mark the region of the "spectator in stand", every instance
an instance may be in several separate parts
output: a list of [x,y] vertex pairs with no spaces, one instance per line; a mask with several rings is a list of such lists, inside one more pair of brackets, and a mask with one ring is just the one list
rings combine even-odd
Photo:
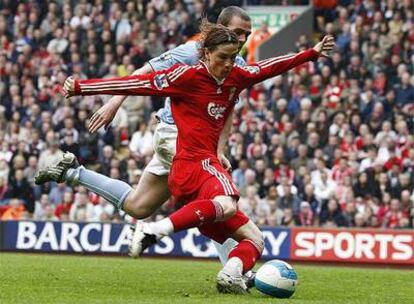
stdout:
[[50,201],[53,205],[57,205],[59,203],[63,201],[64,194],[67,192],[71,192],[73,190],[64,183],[59,183],[61,184],[58,184],[50,190],[49,197]]
[[8,189],[7,180],[7,179],[2,176],[0,176],[0,205],[4,204],[2,203],[6,198],[6,194]]
[[40,220],[44,217],[46,206],[50,205],[50,202],[48,194],[43,194],[40,196],[40,200],[35,202],[35,208],[33,216],[34,221],[35,220]]
[[364,172],[363,172],[358,175],[358,180],[356,184],[354,185],[353,190],[355,196],[359,196],[364,197],[370,196],[379,197],[380,193],[378,185],[373,178],[374,177],[369,177],[368,173]]
[[306,184],[305,189],[304,187],[304,192],[301,197],[302,197],[303,201],[308,202],[312,211],[313,215],[316,215],[320,213],[321,206],[321,202],[317,199],[314,192],[314,188],[312,184]]
[[133,157],[137,160],[141,160],[152,156],[153,152],[153,136],[152,132],[147,124],[143,123],[138,125],[136,132],[133,133],[131,141],[129,144],[129,148]]
[[50,204],[45,206],[43,217],[40,218],[40,220],[45,221],[57,221],[60,219],[54,215],[55,209],[54,205],[52,205]]
[[326,208],[322,210],[320,217],[320,221],[322,226],[329,227],[345,227],[349,226],[349,224],[346,220],[346,219],[341,210],[338,203],[335,199],[330,199],[327,204]]
[[255,222],[259,221],[258,220],[257,216],[256,218],[257,211],[260,207],[259,205],[261,200],[257,193],[257,188],[254,186],[248,186],[246,190],[246,197],[243,197],[239,200],[238,205],[241,211],[246,214],[246,215]]
[[56,53],[61,54],[65,53],[66,50],[69,44],[68,40],[63,37],[63,29],[59,28],[60,29],[56,29],[54,36],[55,38],[51,40],[50,41],[47,46],[47,51],[50,53]]
[[300,205],[300,209],[299,213],[297,217],[297,225],[300,226],[313,226],[315,221],[314,213],[313,212],[309,203],[305,201],[302,201]]
[[401,77],[401,83],[394,86],[395,90],[395,98],[397,106],[401,107],[402,109],[408,113],[408,109],[412,109],[414,102],[414,87],[412,84],[411,80],[411,76],[408,72],[404,72]]
[[355,225],[355,221],[354,223],[355,216],[357,213],[356,207],[354,202],[348,202],[345,207],[343,213],[346,220],[348,222],[350,227],[354,227]]
[[114,157],[114,152],[112,147],[108,145],[106,145],[103,149],[103,153],[102,157],[99,162],[100,162],[100,170],[103,174],[108,175],[109,175],[111,166],[111,162]]
[[28,165],[24,170],[24,176],[28,182],[29,182],[31,187],[35,187],[34,181],[34,177],[37,170],[38,162],[37,156],[33,155],[28,158]]
[[292,209],[292,210],[295,215],[299,213],[300,203],[301,203],[300,199],[297,195],[293,193],[291,185],[287,184],[282,187],[283,191],[283,193],[282,194],[278,193],[279,197],[280,195],[278,202],[278,206],[283,209],[288,209],[286,208]]
[[294,216],[293,211],[293,210],[289,208],[285,208],[283,211],[283,216],[281,222],[281,226],[290,227],[298,226],[297,225],[297,218]]
[[403,210],[402,210],[400,201],[397,199],[392,199],[390,203],[390,207],[388,212],[385,214],[383,222],[383,227],[388,228],[401,228],[401,221],[404,222],[403,220],[404,218],[408,219],[408,214],[404,214]]
[[247,63],[251,64],[257,61],[256,58],[256,51],[258,47],[259,46],[267,39],[271,36],[271,34],[268,29],[268,25],[266,22],[262,22],[259,28],[253,32],[250,36],[248,41],[246,44],[247,50],[248,48]]
[[348,161],[346,157],[341,157],[337,165],[333,166],[332,171],[332,178],[338,185],[342,185],[344,182],[345,177],[350,176],[352,176],[352,171],[348,165]]
[[51,203],[47,194],[43,194],[41,197],[39,202],[36,202],[35,208],[35,212],[33,216],[34,221],[35,220],[46,221],[52,221],[59,220],[59,218],[55,216],[54,212],[55,210],[55,206],[51,204]]
[[291,161],[290,163],[290,167],[296,171],[298,170],[300,166],[304,166],[307,168],[308,168],[312,167],[312,163],[311,159],[308,158],[308,149],[306,145],[302,144],[298,146],[298,156]]
[[91,220],[96,221],[107,221],[111,219],[113,215],[115,210],[113,205],[107,202],[104,198],[100,197],[99,199],[99,203],[97,205],[93,206],[93,215]]
[[74,141],[74,133],[71,131],[65,131],[64,136],[61,142],[61,150],[65,152],[70,152],[76,155],[79,155],[80,153],[80,148],[78,143]]
[[59,143],[57,139],[52,138],[50,138],[55,136],[53,132],[54,131],[49,131],[48,135],[47,136],[48,148],[40,153],[39,160],[38,164],[39,168],[44,168],[48,162],[49,162],[54,159],[55,159],[56,161],[58,156],[61,152],[59,148]]
[[93,205],[90,201],[88,197],[87,193],[83,192],[84,193],[78,193],[78,197],[72,205],[70,209],[69,215],[69,219],[72,221],[88,221],[92,220],[93,216]]
[[278,199],[277,190],[275,186],[271,186],[268,191],[267,195],[262,199],[262,206],[268,206],[269,209],[266,221],[268,225],[272,226],[279,225],[280,225],[282,217],[283,217],[283,211],[278,205]]
[[19,169],[15,171],[15,172],[13,177],[10,182],[8,186],[8,190],[6,196],[9,198],[16,198],[20,199],[23,203],[27,211],[31,214],[34,212],[34,199],[33,190],[29,183],[24,176],[23,170]]
[[1,220],[18,220],[25,219],[23,215],[24,215],[25,210],[24,206],[19,199],[15,198],[13,198],[9,200],[9,202],[8,209],[4,212],[1,218]]
[[[73,203],[73,192],[71,191],[64,192],[62,203],[61,201],[56,207],[55,210],[55,216],[61,220],[68,220],[68,215],[69,215],[71,207]],[[67,218],[65,218],[65,214],[66,216]]]
[[0,159],[0,177],[4,179],[5,180],[5,184],[7,184],[10,169],[8,164],[6,160],[2,159]]
[[[362,160],[359,166],[359,172],[363,172],[367,169],[374,167],[375,162],[376,164],[377,154],[377,149],[375,145],[370,145],[372,146],[368,147],[367,157],[363,159]],[[382,140],[378,141],[381,142],[381,141]]]
[[401,193],[401,207],[404,213],[408,215],[409,213],[410,208],[414,203],[414,198],[413,200],[410,196],[410,191],[408,190],[403,190]]
[[354,224],[352,225],[356,228],[362,228],[366,227],[366,223],[363,214],[359,213],[358,213],[356,214],[355,215],[353,221]]

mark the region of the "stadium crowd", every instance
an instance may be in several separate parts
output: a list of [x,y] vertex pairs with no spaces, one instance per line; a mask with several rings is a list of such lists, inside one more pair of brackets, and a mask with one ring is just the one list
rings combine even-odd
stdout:
[[[243,92],[237,105],[227,151],[233,167],[232,178],[241,191],[239,207],[259,225],[282,226],[365,227],[414,228],[414,8],[411,0],[366,1],[337,1],[338,6],[316,10],[315,28],[321,34],[331,34],[336,37],[337,49],[331,58],[308,64]],[[111,221],[130,220],[103,199],[81,187],[74,190],[64,184],[33,185],[35,171],[63,151],[70,151],[77,155],[83,165],[114,178],[136,185],[145,166],[152,156],[152,137],[156,121],[153,113],[163,105],[163,99],[146,97],[129,97],[108,129],[91,135],[86,127],[90,115],[107,101],[110,97],[91,97],[64,99],[60,93],[64,79],[72,74],[82,78],[112,77],[129,75],[151,58],[190,39],[197,31],[197,23],[204,14],[213,20],[218,14],[224,2],[195,0],[155,1],[28,1],[24,2],[3,0],[0,5],[0,218],[4,220],[32,218],[40,220]],[[312,37],[302,37],[297,42],[297,51],[313,45]],[[155,217],[163,217],[175,206],[168,201]],[[238,4],[242,1],[227,1],[226,4]],[[256,5],[270,1],[250,1]]]

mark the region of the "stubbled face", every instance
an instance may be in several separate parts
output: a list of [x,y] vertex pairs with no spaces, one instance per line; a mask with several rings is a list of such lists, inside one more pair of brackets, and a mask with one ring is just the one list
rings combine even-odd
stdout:
[[208,68],[211,74],[218,79],[223,79],[227,77],[231,70],[234,64],[237,55],[239,51],[237,46],[239,45],[235,44],[225,43],[227,44],[218,45],[213,51],[206,50],[205,53]]
[[237,16],[234,16],[230,21],[227,27],[228,28],[234,32],[238,37],[239,43],[238,51],[240,51],[246,42],[248,37],[251,33],[252,28],[251,27],[251,21],[247,21]]

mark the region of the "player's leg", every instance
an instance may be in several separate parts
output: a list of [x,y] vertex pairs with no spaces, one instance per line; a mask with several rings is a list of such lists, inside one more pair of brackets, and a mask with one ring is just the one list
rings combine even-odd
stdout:
[[230,252],[227,262],[217,276],[217,287],[220,292],[229,293],[245,293],[249,287],[255,286],[252,283],[251,270],[260,256],[263,248],[263,240],[261,232],[256,225],[245,216],[242,212],[238,211],[235,216],[223,222],[218,222],[201,226],[199,229],[202,234],[219,243],[223,243],[226,239],[231,238],[240,242]]
[[220,165],[217,160],[210,166],[210,158],[199,162],[179,160],[174,165],[170,174],[169,188],[172,193],[178,200],[187,199],[190,197],[196,198],[178,210],[174,212],[168,217],[156,222],[148,223],[143,223],[137,228],[134,236],[133,245],[131,252],[131,256],[136,257],[162,237],[172,233],[214,222],[224,221],[233,216],[237,211],[237,204],[238,192],[231,180],[228,174]]
[[170,216],[156,222],[146,223],[137,223],[130,249],[130,255],[133,257],[137,257],[147,248],[155,244],[159,239],[172,233],[200,226],[208,223],[212,223],[216,221],[223,221],[234,215],[237,210],[235,198],[228,196],[221,196],[214,199],[197,200],[193,201],[174,212]]
[[238,243],[229,253],[227,262],[217,276],[217,289],[221,292],[244,292],[244,285],[237,281],[241,275],[247,289],[252,288],[254,284],[255,273],[251,271],[254,266],[261,255],[264,247],[264,243],[262,235],[259,229],[251,220],[239,228],[236,232],[231,235],[232,238],[238,241]]
[[124,201],[123,206],[124,211],[136,219],[144,219],[152,215],[161,205],[167,201],[170,196],[168,188],[168,175],[156,175],[145,170],[141,177],[136,189],[131,191]]
[[51,164],[49,167],[39,171],[34,179],[37,184],[41,184],[50,181],[61,182],[66,181],[71,185],[81,185],[103,197],[118,209],[123,210],[133,217],[139,219],[143,219],[149,216],[167,200],[170,195],[167,184],[169,171],[175,151],[177,132],[176,126],[163,123],[159,123],[154,133],[154,149],[155,153],[152,159],[145,169],[136,190],[132,189],[129,185],[121,181],[113,179],[80,166],[77,161],[75,155],[68,153],[64,153],[57,164]]
[[161,205],[168,199],[169,195],[167,184],[168,176],[160,176],[147,172],[144,173],[136,190],[126,183],[122,181],[110,178],[78,165],[76,158],[72,153],[64,153],[58,163],[41,170],[40,169],[35,178],[36,184],[41,184],[46,182],[53,181],[60,183],[65,181],[71,186],[81,185],[103,197],[117,208],[125,211],[132,216],[139,219],[145,218],[149,216]]
[[66,182],[72,186],[81,185],[103,197],[117,208],[121,210],[125,199],[132,190],[132,187],[122,181],[110,178],[106,176],[85,168],[79,165],[74,154],[67,152],[62,154],[58,162],[38,171],[35,177],[35,183],[39,185],[48,182],[53,181],[59,183]]
[[[260,257],[264,248],[264,241],[263,236],[259,228],[250,220],[249,221],[235,230],[230,236],[238,242],[238,243],[230,252],[228,257],[229,259],[228,263],[233,260],[236,261],[232,263],[239,265],[242,265],[242,270],[243,274],[251,270],[254,266],[257,261]],[[239,225],[237,221],[228,221],[227,226],[229,231],[233,230],[233,229]],[[234,217],[241,216],[245,216],[243,215],[237,215]]]
[[[140,180],[136,190],[132,190],[124,201],[124,211],[130,215],[138,219],[143,219],[148,217],[154,213],[170,196],[170,193],[168,189],[168,175],[156,175],[145,170]],[[239,243],[229,237],[222,245],[214,241],[212,241],[217,251],[221,264],[225,265],[228,259],[228,255],[233,248]],[[151,168],[152,172],[154,167]]]
[[215,247],[218,254],[219,259],[223,266],[224,265],[226,264],[228,260],[228,256],[230,252],[238,243],[238,242],[230,238],[229,238],[222,244],[221,244],[213,240],[212,239],[213,244]]
[[216,159],[206,159],[199,162],[189,162],[181,161],[175,164],[171,176],[170,190],[177,196],[194,193],[196,200],[186,205],[171,215],[166,221],[170,220],[174,228],[174,232],[200,226],[208,223],[224,221],[233,216],[237,211],[237,202],[239,194],[229,175]]
[[159,122],[155,130],[153,138],[154,148],[154,154],[152,159],[145,168],[144,173],[141,178],[137,187],[136,191],[131,191],[130,195],[125,199],[124,206],[125,211],[132,216],[138,219],[143,219],[148,217],[154,213],[162,204],[166,202],[170,195],[168,187],[168,176],[171,166],[172,160],[176,150],[176,145],[177,129],[175,125]]

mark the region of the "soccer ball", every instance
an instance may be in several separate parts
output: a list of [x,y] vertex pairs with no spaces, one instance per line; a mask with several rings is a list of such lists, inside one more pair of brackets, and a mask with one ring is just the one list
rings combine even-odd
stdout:
[[297,275],[295,271],[292,266],[287,263],[280,260],[272,260],[267,262],[259,268],[256,274],[255,281],[255,287],[261,292],[268,295],[279,298],[288,298],[292,296],[295,291],[297,285],[298,279]]

